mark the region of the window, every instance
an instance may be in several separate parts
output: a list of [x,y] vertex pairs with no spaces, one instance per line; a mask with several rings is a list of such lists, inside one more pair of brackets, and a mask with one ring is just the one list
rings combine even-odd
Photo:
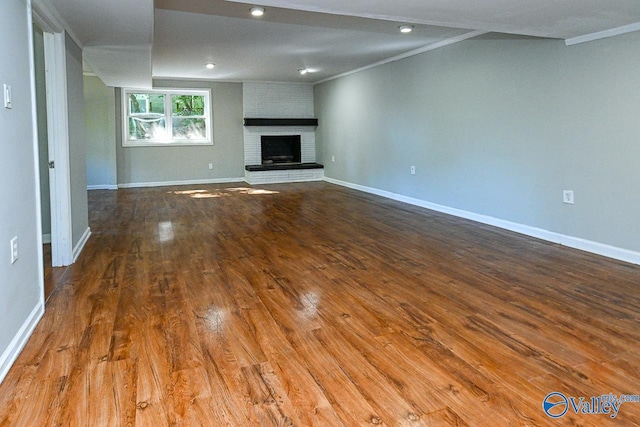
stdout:
[[213,143],[211,135],[210,91],[206,90],[169,89],[149,90],[123,89],[123,145],[124,146],[202,145],[209,145]]

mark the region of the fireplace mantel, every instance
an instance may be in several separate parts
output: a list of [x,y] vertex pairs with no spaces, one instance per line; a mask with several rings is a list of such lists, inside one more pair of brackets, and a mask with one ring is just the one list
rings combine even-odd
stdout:
[[318,126],[318,118],[244,118],[244,126]]

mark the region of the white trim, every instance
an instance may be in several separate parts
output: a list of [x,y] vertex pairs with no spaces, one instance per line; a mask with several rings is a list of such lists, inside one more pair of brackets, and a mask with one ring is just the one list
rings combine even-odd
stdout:
[[[315,84],[312,82],[288,81],[279,81],[257,80],[248,79],[244,80],[232,79],[214,79],[216,80],[209,80],[214,83],[238,83],[245,84],[243,83],[254,84],[269,84],[292,85],[299,85],[312,86]],[[166,81],[186,81],[203,82],[203,79],[200,77],[182,77],[158,76],[154,75],[153,78],[154,85],[153,88],[159,88],[161,87],[155,86],[155,82]]]
[[323,83],[373,68],[403,59],[417,55],[456,43],[472,38],[488,33],[488,31],[476,30],[454,37],[437,42],[390,58],[346,72],[330,77],[321,80],[314,83],[314,85]]
[[140,147],[167,147],[190,146],[210,146],[214,145],[212,140],[202,141],[176,140],[165,142],[130,142],[136,140],[131,140],[125,144],[127,145],[122,145],[123,148]]
[[[27,0],[27,19],[29,38],[29,60],[30,74],[32,121],[34,164],[36,209],[36,219],[37,247],[42,248],[44,241],[42,221],[41,182],[40,171],[40,159],[39,138],[37,112],[36,85],[36,76],[33,31],[33,10],[31,0]],[[40,297],[40,302],[44,305],[44,258],[42,250],[38,250],[37,256],[38,268],[38,281]],[[52,240],[49,234],[49,242]]]
[[153,182],[131,183],[118,184],[118,188],[126,189],[129,188],[162,187],[169,186],[202,185],[203,184],[220,184],[229,183],[246,182],[244,177],[239,178],[206,179],[196,180],[174,181]]
[[47,117],[49,154],[49,160],[55,161],[55,168],[50,170],[51,223],[52,233],[52,263],[54,267],[70,265],[73,261],[70,183],[68,115],[65,33],[52,33],[44,32],[45,52]]
[[42,237],[42,244],[50,244],[51,242],[51,234],[43,234]]
[[117,190],[119,186],[115,185],[103,184],[105,185],[88,185],[87,188],[88,191],[95,190]]
[[636,31],[640,31],[640,22],[611,29],[593,33],[575,37],[571,38],[565,40],[565,45],[569,46],[578,44],[597,40],[616,36]]
[[489,216],[474,213],[433,203],[387,191],[373,188],[325,177],[326,182],[376,195],[428,209],[515,232],[521,234],[592,253],[614,259],[640,265],[640,252],[633,251],[558,233],[522,224],[512,222]]
[[85,246],[91,235],[91,231],[89,227],[85,230],[85,231],[80,239],[76,245],[73,249],[73,263],[75,263]]
[[4,380],[10,369],[29,339],[36,327],[38,323],[44,314],[44,302],[40,301],[34,308],[12,340],[2,355],[0,355],[0,383]]
[[50,2],[49,0],[33,0],[32,4],[33,16],[34,20],[43,31],[53,33],[67,32],[69,35],[82,50],[84,46],[79,37],[75,34],[73,30],[62,17],[54,6]]
[[[122,104],[122,142],[121,144],[123,148],[134,147],[164,147],[187,146],[200,146],[213,145],[213,127],[212,92],[210,88],[154,88],[150,89],[134,88],[122,88],[121,98]],[[172,139],[166,140],[135,140],[129,139],[129,103],[128,94],[132,93],[146,93],[157,94],[165,96],[164,105],[165,130]],[[206,125],[206,139],[202,140],[174,139],[172,135],[173,121],[172,123],[173,116],[171,100],[171,95],[187,95],[202,96],[205,98],[204,109],[204,114],[195,118],[204,118]]]
[[62,19],[55,9],[47,2],[42,0],[34,0],[32,3],[32,11],[33,21],[45,32],[61,32],[65,30]]

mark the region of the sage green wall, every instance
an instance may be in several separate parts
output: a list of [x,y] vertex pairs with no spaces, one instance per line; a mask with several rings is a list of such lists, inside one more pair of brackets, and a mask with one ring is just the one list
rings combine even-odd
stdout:
[[115,89],[107,86],[96,76],[84,76],[84,100],[85,110],[87,183],[88,187],[113,187],[117,185],[116,158]]
[[[165,182],[240,179],[244,178],[244,159],[242,92],[242,83],[218,83],[207,81],[190,81],[154,80],[154,88],[194,88],[211,89],[213,120],[213,145],[203,146],[141,147],[122,147],[122,119],[120,90],[117,90],[116,101],[116,124],[118,184],[160,183]],[[208,163],[213,163],[213,170],[208,169]]]
[[84,119],[84,100],[82,66],[82,51],[67,34],[65,38],[67,83],[69,138],[69,161],[72,228],[72,244],[74,248],[80,241],[88,228],[88,201],[86,171],[86,137]]
[[[640,32],[568,47],[561,41],[489,34],[315,86],[315,110],[320,122],[317,134],[318,159],[326,165],[325,173],[328,177],[399,194],[446,206],[634,251],[640,251],[640,86]],[[575,190],[575,205],[562,204],[562,189]],[[410,175],[410,165],[416,165],[417,175]]]
[[[38,241],[39,223],[37,155],[35,151],[34,118],[32,113],[31,42],[30,14],[27,0],[14,0],[3,3],[0,15],[0,47],[5,59],[0,62],[1,83],[12,85],[12,109],[0,108],[0,201],[0,288],[0,382],[6,373],[17,349],[12,341],[16,338],[24,339],[22,328],[30,317],[38,306],[43,309],[41,273],[41,248]],[[19,257],[15,263],[10,262],[10,241],[15,235],[19,240]]]

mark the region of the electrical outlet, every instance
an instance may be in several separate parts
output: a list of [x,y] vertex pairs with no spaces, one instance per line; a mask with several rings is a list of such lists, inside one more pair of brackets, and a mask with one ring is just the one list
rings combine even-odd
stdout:
[[11,86],[6,84],[3,85],[4,101],[4,107],[8,109],[12,109],[12,93]]
[[17,236],[13,238],[12,238],[10,242],[11,250],[10,248],[11,258],[11,264],[15,263],[17,261],[18,257],[18,238]]
[[574,191],[572,190],[563,190],[563,203],[568,204],[574,204]]
[[209,163],[208,166],[209,170],[212,170],[213,168],[213,163]]
[[410,171],[411,175],[415,175],[416,173],[416,168],[415,166],[411,166],[410,169]]
[[334,162],[335,162],[335,155],[332,155],[331,157],[331,161]]

